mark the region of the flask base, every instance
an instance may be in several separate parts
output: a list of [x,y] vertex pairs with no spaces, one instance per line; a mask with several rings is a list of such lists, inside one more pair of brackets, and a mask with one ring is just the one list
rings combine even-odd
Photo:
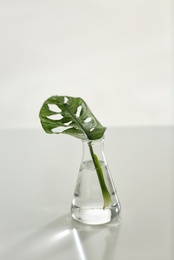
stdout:
[[90,208],[92,209],[86,208],[72,207],[71,210],[72,217],[76,220],[82,223],[92,225],[99,225],[111,222],[112,221],[117,217],[120,212],[120,208],[118,204],[116,206],[109,208],[104,209],[102,208]]

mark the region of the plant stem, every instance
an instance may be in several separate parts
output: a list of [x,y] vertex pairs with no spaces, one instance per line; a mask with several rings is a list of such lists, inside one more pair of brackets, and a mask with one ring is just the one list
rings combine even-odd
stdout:
[[110,206],[112,201],[111,202],[111,197],[109,192],[105,183],[103,172],[100,162],[97,156],[94,152],[92,147],[91,142],[88,143],[91,155],[96,171],[100,185],[103,197],[104,202],[103,209],[104,209],[108,206]]

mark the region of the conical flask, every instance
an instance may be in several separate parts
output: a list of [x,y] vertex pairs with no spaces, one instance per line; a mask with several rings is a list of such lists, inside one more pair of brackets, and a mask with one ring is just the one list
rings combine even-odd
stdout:
[[117,216],[120,212],[120,208],[121,209],[116,190],[106,159],[104,153],[104,137],[97,140],[88,140],[82,141],[83,147],[83,154],[82,159],[74,192],[74,196],[72,201],[71,208],[72,217],[78,221],[82,222],[82,223],[94,225],[107,223],[113,221]]

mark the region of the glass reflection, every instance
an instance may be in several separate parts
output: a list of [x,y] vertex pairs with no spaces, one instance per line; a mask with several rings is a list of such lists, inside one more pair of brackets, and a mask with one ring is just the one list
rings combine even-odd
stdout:
[[86,260],[86,259],[82,245],[82,244],[79,237],[77,230],[74,228],[73,227],[73,231],[72,229],[75,241],[79,254],[81,260]]
[[[118,221],[111,225],[107,224],[98,226],[92,226],[81,224],[71,218],[70,214],[67,214],[43,227],[35,231],[29,233],[22,237],[21,240],[17,241],[13,244],[10,245],[10,250],[7,250],[1,254],[2,259],[13,259],[14,254],[18,260],[19,259],[72,259],[70,258],[84,260],[88,259],[93,260],[99,259],[104,260],[108,259],[111,260],[115,260],[115,253],[119,232],[120,222]],[[28,258],[26,258],[26,252],[28,252],[27,255]]]
[[54,238],[54,241],[59,240],[65,237],[72,232],[70,231],[72,230],[67,230],[69,229],[65,230],[56,234]]
[[81,260],[88,259],[100,259],[107,260],[105,259],[115,260],[116,254],[116,249],[120,226],[121,224],[121,219],[118,215],[118,217],[115,222],[111,224],[107,224],[103,225],[93,226],[81,224],[76,221],[72,219],[72,228],[77,248],[79,251],[79,256]]

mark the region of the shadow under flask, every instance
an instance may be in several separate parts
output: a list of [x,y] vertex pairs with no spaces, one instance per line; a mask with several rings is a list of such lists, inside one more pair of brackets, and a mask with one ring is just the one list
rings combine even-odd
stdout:
[[100,139],[96,140],[82,140],[83,148],[83,154],[75,189],[74,191],[74,195],[71,206],[71,214],[74,219],[83,223],[93,225],[102,224],[110,222],[115,219],[120,212],[121,209],[114,183],[104,154],[104,136]]

